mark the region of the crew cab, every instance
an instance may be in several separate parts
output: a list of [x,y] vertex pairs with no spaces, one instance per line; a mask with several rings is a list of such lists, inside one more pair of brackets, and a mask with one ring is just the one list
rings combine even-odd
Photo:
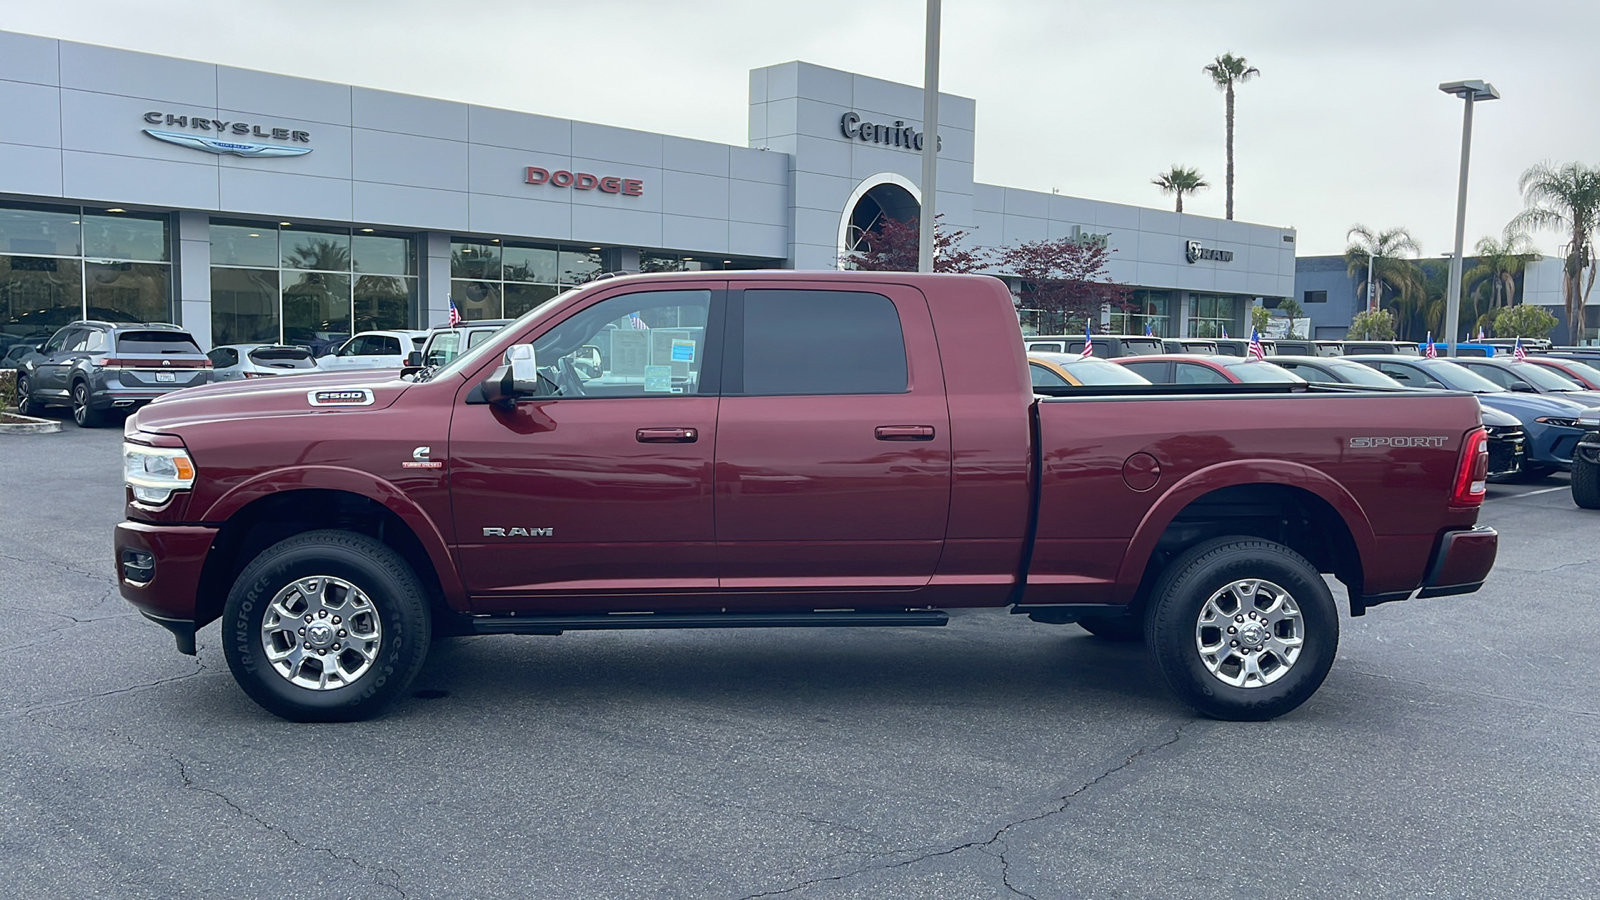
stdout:
[[[126,520],[116,527],[114,552],[122,596],[175,634],[180,652],[196,652],[196,629],[221,618],[221,648],[241,689],[270,712],[294,720],[344,720],[373,715],[406,691],[437,634],[556,634],[575,630],[746,627],[941,626],[955,609],[1017,614],[1115,639],[1141,639],[1175,695],[1207,716],[1267,720],[1299,707],[1321,685],[1336,655],[1340,620],[1324,572],[1345,583],[1353,616],[1380,603],[1477,591],[1492,568],[1498,535],[1476,523],[1485,488],[1485,439],[1473,395],[1447,392],[1373,393],[1298,383],[1033,387],[1006,285],[986,276],[837,272],[716,272],[630,276],[595,282],[536,309],[439,369],[330,373],[200,388],[162,398],[125,424]],[[593,346],[601,349],[599,370],[576,364]]]

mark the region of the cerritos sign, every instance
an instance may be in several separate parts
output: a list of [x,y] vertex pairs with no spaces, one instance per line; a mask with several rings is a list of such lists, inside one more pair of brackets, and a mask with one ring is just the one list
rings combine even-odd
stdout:
[[1200,241],[1191,240],[1186,242],[1185,249],[1185,257],[1187,262],[1192,264],[1202,260],[1213,260],[1223,262],[1231,262],[1234,257],[1234,251],[1203,247]]
[[[924,134],[902,120],[897,120],[890,124],[876,123],[864,120],[859,113],[850,110],[841,117],[841,131],[846,138],[863,142],[921,151],[924,145]],[[936,150],[942,150],[942,139],[936,144]]]
[[552,171],[543,167],[531,166],[524,169],[524,182],[531,185],[546,185],[559,188],[570,188],[574,190],[598,190],[604,193],[637,196],[642,196],[642,180],[610,176],[596,176],[592,174],[562,170]]
[[[311,143],[308,131],[276,127],[265,127],[259,124],[218,119],[203,115],[174,114],[151,111],[142,117],[147,124],[189,130],[176,131],[147,128],[143,132],[158,140],[214,154],[258,158],[300,156],[312,152],[313,148],[292,146],[296,143]],[[290,142],[286,144],[269,144],[237,139],[241,137],[251,137]]]

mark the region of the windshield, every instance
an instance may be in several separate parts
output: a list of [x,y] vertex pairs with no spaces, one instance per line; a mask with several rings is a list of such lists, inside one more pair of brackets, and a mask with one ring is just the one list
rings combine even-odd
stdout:
[[1564,360],[1563,364],[1582,377],[1595,384],[1600,384],[1600,369],[1589,363],[1572,360]]
[[1329,369],[1337,373],[1347,383],[1367,386],[1397,388],[1403,386],[1396,380],[1367,366],[1357,363],[1329,361],[1323,364]]
[[1582,385],[1555,370],[1530,363],[1513,363],[1510,367],[1516,375],[1543,391],[1562,392],[1580,391],[1585,389]]
[[1074,359],[1069,361],[1058,362],[1061,368],[1086,386],[1142,385],[1151,384],[1148,380],[1123,366],[1094,359]]
[[1475,393],[1505,393],[1507,389],[1500,386],[1456,363],[1436,359],[1428,361],[1425,367],[1427,374],[1450,389]]
[[1226,365],[1227,370],[1242,383],[1283,383],[1302,384],[1306,383],[1305,379],[1273,364],[1255,360],[1248,360]]

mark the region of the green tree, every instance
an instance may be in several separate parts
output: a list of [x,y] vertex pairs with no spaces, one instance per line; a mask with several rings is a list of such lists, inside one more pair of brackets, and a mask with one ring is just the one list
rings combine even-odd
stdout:
[[1230,52],[1218,57],[1210,64],[1203,67],[1203,71],[1210,76],[1214,85],[1225,94],[1226,148],[1226,174],[1225,179],[1226,201],[1226,219],[1234,219],[1234,144],[1235,122],[1235,83],[1241,84],[1260,74],[1259,69],[1249,65],[1245,58],[1235,56]]
[[1350,339],[1377,340],[1394,340],[1396,335],[1394,317],[1391,309],[1359,312],[1353,319],[1348,334]]
[[1528,264],[1542,258],[1536,251],[1530,238],[1523,232],[1508,229],[1501,238],[1485,237],[1478,241],[1475,250],[1477,265],[1463,275],[1463,294],[1487,294],[1487,313],[1516,304],[1516,277],[1525,271]]
[[1176,212],[1183,213],[1183,195],[1210,187],[1197,168],[1185,168],[1174,164],[1169,171],[1160,174],[1151,182],[1162,189],[1163,193],[1176,196]]
[[1498,310],[1494,318],[1494,331],[1497,336],[1542,339],[1547,338],[1552,330],[1560,324],[1558,319],[1541,306],[1517,305]]
[[1306,336],[1299,333],[1296,327],[1296,321],[1305,315],[1305,309],[1295,297],[1287,297],[1280,301],[1278,308],[1288,317],[1289,321],[1288,331],[1286,336],[1292,338],[1302,338]]
[[[1360,276],[1356,283],[1356,295],[1371,309],[1381,308],[1386,288],[1398,295],[1408,290],[1415,292],[1420,286],[1420,274],[1416,265],[1408,256],[1420,253],[1420,247],[1403,226],[1376,232],[1361,224],[1356,224],[1347,231],[1348,244],[1344,256],[1350,277]],[[1367,289],[1369,267],[1376,297],[1369,301]]]
[[1272,317],[1270,311],[1263,306],[1256,305],[1250,308],[1250,314],[1252,327],[1257,331],[1265,334],[1268,326]]
[[[1519,178],[1519,188],[1523,193],[1526,208],[1511,221],[1512,228],[1549,229],[1564,232],[1569,241],[1561,248],[1564,257],[1563,288],[1570,341],[1577,342],[1584,338],[1584,312],[1588,297],[1595,284],[1595,236],[1600,224],[1600,167],[1592,168],[1576,162],[1557,167],[1545,161],[1530,168]],[[1586,269],[1589,274],[1585,285],[1583,276]]]

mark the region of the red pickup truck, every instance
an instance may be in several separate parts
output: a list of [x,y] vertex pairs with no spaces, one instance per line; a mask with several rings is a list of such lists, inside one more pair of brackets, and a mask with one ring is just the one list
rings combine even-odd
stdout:
[[196,629],[221,617],[223,651],[240,686],[268,711],[297,721],[368,717],[408,688],[436,635],[691,627],[944,625],[951,608],[984,608],[1080,626],[1111,639],[1143,639],[1174,693],[1206,715],[1261,720],[1295,709],[1320,686],[1335,656],[1340,618],[1323,572],[1346,584],[1352,616],[1382,602],[1476,591],[1492,568],[1498,535],[1476,523],[1485,488],[1485,439],[1474,397],[1444,392],[1390,393],[1278,384],[1033,389],[1010,295],[1001,281],[981,276],[822,272],[725,272],[610,278],[561,296],[440,369],[299,376],[196,388],[157,400],[126,421],[126,520],[115,529],[116,568],[123,596],[194,654]]

